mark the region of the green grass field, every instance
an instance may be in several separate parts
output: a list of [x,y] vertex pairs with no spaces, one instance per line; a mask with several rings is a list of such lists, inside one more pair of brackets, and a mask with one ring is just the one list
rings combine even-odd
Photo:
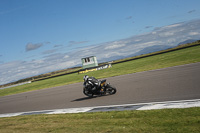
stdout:
[[[169,67],[186,64],[200,62],[200,45],[199,45],[197,46],[196,46],[171,52],[153,56],[135,60],[118,64],[113,65],[112,68],[86,73],[87,75],[96,77],[97,78],[104,78],[114,76],[139,72]],[[75,74],[71,74],[49,79],[39,81],[28,84],[10,88],[0,90],[0,96],[4,96],[14,94],[30,91],[59,86],[75,83],[80,82],[82,82],[83,76],[86,74],[82,74],[74,73]]]
[[48,115],[41,115],[21,116],[5,118],[0,118],[0,132],[3,133],[45,133],[49,132],[62,133],[136,133],[159,133],[163,132],[170,133],[200,133],[200,108],[187,108],[185,109],[164,109],[160,110],[138,111],[120,111],[122,112],[116,111],[109,112],[87,113],[70,114]]

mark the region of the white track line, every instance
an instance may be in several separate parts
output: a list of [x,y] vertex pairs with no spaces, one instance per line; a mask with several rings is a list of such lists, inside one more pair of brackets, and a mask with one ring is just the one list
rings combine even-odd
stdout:
[[101,106],[91,107],[73,108],[64,109],[46,110],[36,111],[22,112],[16,113],[0,114],[0,117],[10,117],[24,115],[41,114],[58,114],[71,113],[75,113],[92,112],[110,111],[117,110],[121,110],[119,111],[126,110],[146,110],[159,109],[176,108],[185,108],[196,107],[200,107],[200,99],[196,99],[192,100],[186,100],[174,101],[156,102],[147,103],[129,104],[117,105]]

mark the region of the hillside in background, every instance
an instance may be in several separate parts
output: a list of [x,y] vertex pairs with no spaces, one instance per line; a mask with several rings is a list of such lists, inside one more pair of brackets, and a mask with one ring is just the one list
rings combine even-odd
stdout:
[[190,39],[189,39],[185,41],[179,43],[178,45],[189,44],[187,43],[192,43],[198,40]]
[[186,44],[195,42],[198,40],[189,39],[187,40],[186,40],[182,42],[181,42],[174,46],[164,45],[155,45],[143,48],[143,49],[133,54],[131,54],[127,56],[123,56],[119,55],[117,56],[113,56],[108,59],[109,58],[103,58],[100,60],[98,61],[102,62],[105,61],[107,62],[117,60],[121,60],[127,58],[129,58],[137,56],[151,53],[160,51],[172,48],[176,48],[177,46]]

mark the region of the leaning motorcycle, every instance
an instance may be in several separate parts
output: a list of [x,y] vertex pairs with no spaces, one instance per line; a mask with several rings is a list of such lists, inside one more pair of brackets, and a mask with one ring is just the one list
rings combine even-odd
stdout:
[[86,96],[91,97],[93,97],[95,95],[101,95],[99,96],[103,95],[110,94],[110,95],[115,94],[117,90],[116,89],[116,88],[109,83],[106,82],[106,80],[101,80],[103,81],[99,81],[99,88],[95,91],[92,90],[92,86],[86,82],[83,83],[83,92]]

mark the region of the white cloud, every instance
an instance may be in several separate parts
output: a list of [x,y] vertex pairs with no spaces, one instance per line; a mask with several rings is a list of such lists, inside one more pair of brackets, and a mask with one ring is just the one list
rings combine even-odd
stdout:
[[133,40],[136,42],[143,41],[140,39],[135,39],[137,40]]
[[172,43],[176,41],[176,39],[174,38],[170,38],[166,40],[168,44],[169,43]]
[[163,27],[165,28],[174,28],[182,25],[182,23],[177,23],[179,24],[174,24]]
[[124,54],[125,53],[117,52],[107,52],[109,53],[105,53],[104,55],[107,59],[108,58],[115,56],[123,56]]
[[109,50],[119,48],[127,46],[124,44],[111,44],[111,45],[104,48],[107,50]]
[[189,32],[189,35],[200,35],[200,33],[198,32]]
[[167,37],[175,35],[174,34],[174,32],[173,32],[169,31],[171,32],[164,32],[159,34],[159,36],[163,37]]
[[69,55],[65,55],[64,58],[69,58]]

